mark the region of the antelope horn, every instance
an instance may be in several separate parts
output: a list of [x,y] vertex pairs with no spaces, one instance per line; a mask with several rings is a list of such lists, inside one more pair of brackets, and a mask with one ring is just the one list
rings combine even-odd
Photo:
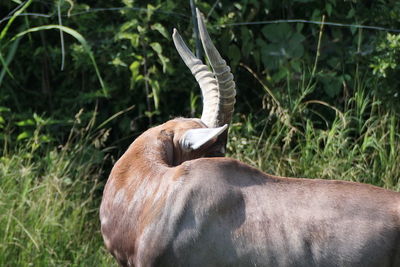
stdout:
[[219,93],[219,113],[216,120],[216,126],[220,126],[225,124],[230,123],[234,109],[235,100],[236,92],[235,87],[235,83],[233,79],[233,75],[230,68],[226,63],[226,61],[222,58],[212,42],[210,37],[206,29],[203,16],[198,9],[196,9],[199,31],[201,41],[207,57],[210,64],[212,68],[217,81]]
[[197,16],[199,27],[200,37],[207,57],[213,70],[212,73],[209,69],[200,59],[196,58],[184,42],[175,28],[172,37],[177,50],[183,60],[197,80],[201,89],[203,97],[203,110],[201,120],[209,127],[219,127],[230,122],[233,112],[236,92],[232,74],[230,69],[220,55],[211,41],[205,26],[201,13],[197,9]]

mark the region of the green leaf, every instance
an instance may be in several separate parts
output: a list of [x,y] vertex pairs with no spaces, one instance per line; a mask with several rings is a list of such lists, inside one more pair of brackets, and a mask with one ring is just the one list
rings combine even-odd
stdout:
[[121,60],[122,59],[118,56],[116,57],[110,62],[113,66],[117,67],[121,66],[122,67],[127,67],[127,64]]
[[32,136],[32,133],[28,132],[29,131],[25,131],[21,133],[17,136],[17,141],[19,141],[25,139],[26,139]]
[[152,15],[153,15],[155,11],[155,10],[158,8],[150,4],[147,4],[147,10],[146,8],[147,12],[147,19],[149,19],[150,20]]
[[292,34],[292,30],[290,26],[286,23],[283,23],[279,24],[273,24],[264,26],[261,31],[264,36],[271,42],[283,42],[290,38]]
[[245,58],[247,58],[253,49],[254,48],[253,33],[246,27],[241,27],[241,41],[242,45],[241,50],[242,56]]
[[41,125],[45,124],[45,120],[35,113],[33,115],[34,121],[35,119],[36,124]]
[[150,43],[150,45],[152,48],[156,53],[160,60],[163,67],[163,72],[165,73],[167,70],[169,62],[169,59],[164,56],[163,56],[162,52],[162,48],[160,44],[157,42],[152,42],[154,43]]
[[24,120],[22,121],[16,122],[16,125],[21,127],[26,126],[31,126],[36,125],[35,121],[31,119],[26,119],[28,120]]
[[154,43],[150,43],[150,45],[154,51],[158,54],[162,54],[162,49],[161,45],[157,42],[152,42]]
[[132,74],[132,77],[134,77],[138,76],[139,72],[140,62],[138,61],[134,61],[129,67],[130,70]]
[[159,110],[159,106],[160,92],[160,86],[157,80],[150,79],[150,83],[152,90],[152,95],[154,102],[154,106],[156,111]]
[[320,21],[321,19],[321,13],[319,9],[314,9],[312,14],[311,16],[311,20]]
[[241,54],[240,50],[237,45],[233,44],[229,46],[228,51],[228,55],[231,60],[231,64],[230,64],[234,69],[237,66],[241,58]]
[[331,17],[332,11],[332,5],[329,3],[327,3],[325,7],[326,11],[329,17],[330,15]]
[[140,38],[139,34],[133,33],[121,32],[123,33],[120,33],[115,37],[119,40],[126,39],[130,41],[132,46],[136,48],[139,47],[139,42]]
[[12,110],[10,108],[2,106],[0,106],[0,112],[9,112]]
[[353,18],[355,14],[355,9],[354,8],[350,8],[350,9],[346,16],[347,19]]
[[305,39],[304,35],[300,34],[302,33],[296,32],[290,37],[289,41],[292,45],[296,45],[304,41]]
[[291,67],[297,72],[301,72],[301,65],[299,60],[294,60],[292,61],[291,62]]
[[153,30],[156,30],[157,31],[167,39],[170,39],[170,35],[163,25],[159,24],[161,23],[156,23],[151,26],[152,31]]
[[302,44],[295,39],[291,39],[285,46],[287,53],[286,57],[287,56],[289,58],[299,58],[303,56],[304,52],[304,48]]
[[136,28],[138,24],[138,20],[137,19],[133,19],[125,23],[121,26],[121,32],[124,32],[132,28]]
[[239,10],[243,10],[241,9],[243,8],[241,4],[237,3],[232,4]]
[[279,44],[268,44],[263,47],[261,51],[261,56],[263,64],[266,69],[277,69],[280,65],[281,60],[284,56],[286,52],[282,50],[282,46]]
[[296,26],[296,30],[297,32],[301,32],[304,27],[304,23],[297,23]]
[[139,61],[134,61],[129,67],[129,68],[131,72],[131,88],[133,88],[134,83],[139,82],[137,81],[143,80],[144,76],[141,74],[140,73],[140,65],[141,65]]
[[334,75],[337,73],[326,73],[320,75],[319,80],[323,83],[323,87],[326,94],[330,97],[336,97],[341,91],[342,87],[343,77],[338,76]]
[[52,141],[52,140],[51,136],[47,135],[41,135],[40,137],[40,141],[43,143],[47,143],[51,141]]

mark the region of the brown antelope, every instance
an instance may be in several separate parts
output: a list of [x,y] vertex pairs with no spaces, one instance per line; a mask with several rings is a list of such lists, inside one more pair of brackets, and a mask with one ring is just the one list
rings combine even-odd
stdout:
[[231,120],[235,98],[235,85],[229,68],[211,42],[200,13],[197,13],[201,41],[213,72],[191,53],[175,29],[173,39],[178,52],[199,83],[203,94],[204,104],[201,119],[175,119],[148,130],[138,137],[113,167],[105,188],[100,210],[101,230],[105,245],[121,266],[334,266],[400,266],[400,194],[366,184],[329,180],[285,178],[269,175],[234,159],[208,156],[224,153],[227,126]]

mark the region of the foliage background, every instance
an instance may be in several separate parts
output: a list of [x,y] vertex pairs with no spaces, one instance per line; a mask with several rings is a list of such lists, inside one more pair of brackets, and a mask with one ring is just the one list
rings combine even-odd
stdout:
[[[8,226],[0,229],[0,266],[90,265],[109,265],[112,261],[103,250],[98,230],[97,209],[103,186],[112,163],[119,157],[134,138],[147,128],[177,116],[194,117],[202,112],[198,85],[177,54],[171,40],[171,31],[175,26],[195,50],[190,1],[165,0],[149,1],[5,0],[0,3],[0,139],[2,173],[0,183],[0,215],[0,224]],[[238,92],[236,111],[230,134],[229,154],[264,170],[281,175],[353,180],[399,190],[400,171],[397,166],[400,159],[399,116],[400,2],[393,0],[365,1],[317,0],[249,0],[235,1],[218,0],[214,1],[195,1],[200,10],[206,15],[209,32],[221,53],[228,61],[234,73]],[[379,26],[375,29],[355,25]]]

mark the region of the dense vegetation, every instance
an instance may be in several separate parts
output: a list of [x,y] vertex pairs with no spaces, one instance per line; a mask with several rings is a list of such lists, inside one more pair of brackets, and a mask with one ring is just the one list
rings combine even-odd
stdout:
[[[0,212],[0,266],[109,266],[115,263],[104,250],[99,232],[98,209],[102,190],[111,165],[133,139],[147,128],[177,116],[198,116],[202,107],[198,86],[174,49],[170,35],[173,27],[177,27],[195,50],[190,1],[157,0],[153,1],[83,1],[7,0],[0,3]],[[301,177],[316,177],[364,182],[399,191],[400,183],[400,125],[399,121],[400,67],[400,2],[391,0],[367,1],[317,0],[250,0],[234,1],[194,1],[208,19],[209,30],[219,49],[232,67],[238,87],[236,112],[230,132],[229,155],[274,174]]]

